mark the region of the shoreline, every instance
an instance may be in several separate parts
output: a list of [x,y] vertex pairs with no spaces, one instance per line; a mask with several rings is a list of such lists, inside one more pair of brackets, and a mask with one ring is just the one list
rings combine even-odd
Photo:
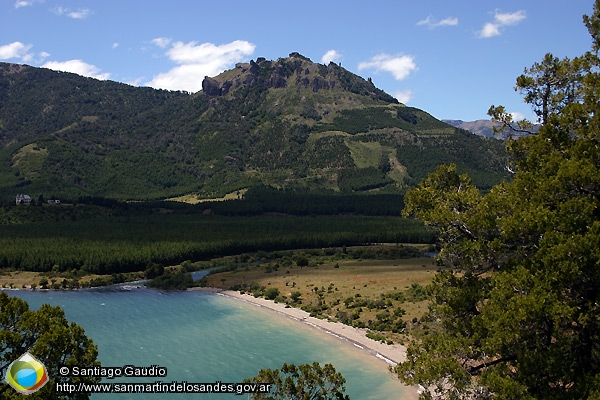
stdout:
[[[388,345],[366,337],[367,329],[363,328],[358,328],[343,324],[313,317],[307,312],[298,308],[288,307],[284,303],[279,303],[259,297],[255,297],[249,294],[242,294],[236,291],[207,287],[192,287],[186,291],[199,291],[224,296],[242,301],[277,313],[283,316],[324,332],[336,338],[347,342],[393,367],[406,360],[406,347],[398,344]],[[0,288],[3,291],[33,291],[48,292],[56,290],[61,291],[73,291],[100,288],[95,286],[94,288],[61,289],[5,288]],[[119,284],[125,286],[142,282],[141,280]]]
[[[276,302],[248,294],[241,294],[240,292],[207,287],[202,288],[201,287],[187,289],[193,291],[200,291],[230,298],[238,301],[242,301],[252,305],[275,313],[279,315],[323,332],[332,336],[336,339],[353,345],[356,349],[366,353],[375,359],[386,363],[389,373],[394,374],[388,369],[406,360],[406,347],[398,344],[388,345],[366,337],[367,329],[357,328],[339,323],[313,317],[306,311],[296,308],[290,307],[286,308],[286,304]],[[408,389],[406,395],[411,399],[417,399],[422,392],[423,388],[416,386],[404,386]]]
[[339,323],[313,317],[306,311],[296,308],[290,307],[286,308],[286,304],[278,303],[262,298],[256,298],[249,294],[242,294],[236,291],[217,289],[219,288],[194,288],[189,290],[201,291],[236,299],[277,313],[283,316],[322,331],[340,340],[346,341],[361,350],[393,367],[397,364],[406,360],[406,347],[398,344],[388,345],[366,337],[367,329],[357,328]]

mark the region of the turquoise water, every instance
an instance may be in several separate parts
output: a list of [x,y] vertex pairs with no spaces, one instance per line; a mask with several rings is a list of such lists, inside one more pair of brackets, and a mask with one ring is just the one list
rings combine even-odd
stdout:
[[[334,338],[327,334],[253,305],[223,296],[198,292],[164,292],[148,289],[125,290],[115,288],[109,289],[50,292],[12,291],[8,294],[24,298],[34,310],[44,303],[61,306],[69,320],[81,325],[98,346],[100,360],[103,366],[121,367],[125,365],[147,366],[156,365],[167,368],[168,374],[163,378],[122,378],[121,381],[136,383],[161,381],[165,382],[178,381],[213,383],[217,381],[236,383],[253,376],[262,368],[279,368],[284,362],[297,364],[313,362],[330,363],[346,378],[346,393],[353,399],[407,399],[412,397],[412,390],[403,387],[387,370],[386,364],[349,344]],[[231,394],[94,394],[91,399],[180,399],[193,397],[219,400],[247,398]]]

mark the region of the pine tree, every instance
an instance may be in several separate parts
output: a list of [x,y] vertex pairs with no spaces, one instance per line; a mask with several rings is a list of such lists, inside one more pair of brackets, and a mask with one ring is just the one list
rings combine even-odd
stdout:
[[[507,147],[513,158],[514,179],[495,186],[485,195],[480,194],[467,176],[458,173],[455,166],[442,166],[405,197],[405,215],[415,216],[438,229],[440,234],[440,262],[448,268],[437,275],[429,289],[434,299],[426,318],[433,328],[431,334],[409,346],[406,362],[399,364],[396,370],[401,380],[408,384],[420,384],[426,388],[423,398],[579,399],[600,398],[600,72],[600,0],[596,0],[593,15],[583,19],[593,39],[592,51],[573,60],[559,60],[550,54],[517,79],[517,84],[544,124],[537,134],[509,142]],[[504,122],[511,122],[503,107],[492,107],[489,112]]]

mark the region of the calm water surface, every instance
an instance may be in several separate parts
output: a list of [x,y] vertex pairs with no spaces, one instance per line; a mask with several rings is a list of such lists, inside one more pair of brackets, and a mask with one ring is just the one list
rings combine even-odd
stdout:
[[[124,290],[120,288],[53,292],[10,291],[8,294],[24,298],[34,310],[44,303],[61,306],[69,320],[81,325],[98,346],[100,360],[103,366],[122,366],[127,365],[146,366],[157,365],[168,368],[168,375],[164,378],[124,378],[120,381],[136,383],[161,381],[165,382],[178,381],[213,383],[217,381],[237,383],[246,378],[255,376],[261,368],[280,368],[284,362],[297,364],[310,362],[331,363],[346,379],[346,393],[354,400],[412,399],[412,389],[404,388],[388,371],[385,363],[329,335],[250,304],[223,296],[197,292],[165,292],[149,289]],[[202,398],[218,400],[247,398],[230,394],[109,394],[105,395],[95,394],[91,399],[165,399]]]

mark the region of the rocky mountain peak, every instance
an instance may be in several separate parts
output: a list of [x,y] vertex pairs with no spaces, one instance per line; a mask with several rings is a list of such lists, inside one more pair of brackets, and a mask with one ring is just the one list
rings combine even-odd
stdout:
[[215,77],[205,77],[202,84],[203,94],[210,96],[224,96],[243,87],[263,85],[267,89],[279,89],[294,87],[299,90],[309,89],[313,92],[336,89],[362,95],[366,95],[376,100],[381,100],[391,103],[399,103],[396,99],[376,87],[370,79],[366,80],[346,70],[332,61],[327,65],[312,62],[310,59],[297,52],[291,52],[287,58],[280,58],[276,60],[266,60],[263,56],[245,63],[237,63],[234,69],[226,71]]

